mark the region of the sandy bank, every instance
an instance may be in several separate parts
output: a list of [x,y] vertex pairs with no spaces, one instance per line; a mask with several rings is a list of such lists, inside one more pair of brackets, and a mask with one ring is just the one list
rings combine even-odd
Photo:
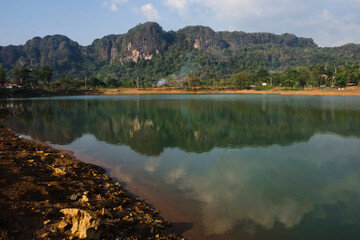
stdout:
[[186,94],[268,94],[291,95],[300,95],[323,96],[360,96],[360,87],[353,86],[344,88],[344,90],[338,90],[338,88],[306,88],[302,90],[289,90],[279,87],[264,91],[258,91],[253,89],[249,90],[231,88],[198,87],[189,89],[185,88],[172,87],[150,88],[116,88],[110,89],[106,88],[98,89],[76,90],[70,91],[49,91],[41,90],[21,89],[9,91],[5,89],[0,89],[0,99],[12,98],[35,97],[67,96],[88,95],[153,95]]
[[336,96],[360,96],[360,87],[348,87],[343,90],[339,90],[336,88],[307,88],[303,90],[294,91],[292,90],[286,90],[283,88],[276,88],[269,90],[265,91],[249,90],[243,90],[227,88],[194,88],[190,89],[178,88],[142,88],[138,89],[132,88],[105,89],[101,89],[95,94],[106,95],[128,95],[137,94],[141,95],[168,94],[269,94],[292,95],[303,95]]

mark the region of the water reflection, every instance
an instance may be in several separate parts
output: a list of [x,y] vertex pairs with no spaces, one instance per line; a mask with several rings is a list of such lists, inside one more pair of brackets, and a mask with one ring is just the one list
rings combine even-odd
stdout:
[[[202,204],[203,219],[207,234],[225,234],[243,221],[251,221],[247,226],[254,230],[258,226],[268,230],[273,228],[276,223],[280,223],[286,228],[292,228],[299,224],[306,213],[311,213],[325,219],[327,213],[317,207],[333,207],[340,203],[359,198],[360,190],[359,150],[353,148],[348,150],[348,146],[360,146],[360,140],[356,139],[346,140],[340,137],[325,135],[318,135],[306,143],[283,148],[275,146],[260,150],[252,148],[238,150],[214,150],[210,155],[212,165],[200,171],[192,172],[192,163],[185,161],[169,170],[167,174],[161,171],[151,173],[164,175],[164,181],[175,185],[191,198],[199,200]],[[345,148],[347,152],[345,160],[343,152]],[[356,224],[360,224],[360,220],[356,220]],[[332,148],[325,151],[328,146]]]
[[[107,97],[71,99],[17,101],[9,102],[21,112],[8,123],[17,131],[37,139],[65,145],[80,155],[95,159],[111,170],[113,174],[131,184],[143,184],[144,188],[160,190],[156,195],[162,200],[174,194],[173,203],[181,214],[186,207],[201,217],[202,238],[210,239],[357,239],[360,233],[360,138],[360,98],[268,96],[169,96],[153,97]],[[177,204],[184,199],[195,201],[200,210],[190,205]]]
[[247,146],[289,145],[299,141],[306,141],[317,132],[331,132],[344,136],[360,136],[360,102],[358,98],[345,98],[334,101],[334,97],[247,96],[249,97],[229,96],[214,96],[206,98],[202,96],[188,99],[181,99],[169,97],[154,99],[143,97],[113,98],[95,98],[75,100],[43,100],[15,101],[11,103],[22,113],[9,123],[16,130],[40,140],[45,140],[60,144],[68,144],[80,137],[85,133],[93,134],[97,139],[113,144],[120,144],[129,146],[136,152],[150,156],[158,155],[167,147],[177,147],[186,151],[199,153],[209,151],[215,147],[237,148]]

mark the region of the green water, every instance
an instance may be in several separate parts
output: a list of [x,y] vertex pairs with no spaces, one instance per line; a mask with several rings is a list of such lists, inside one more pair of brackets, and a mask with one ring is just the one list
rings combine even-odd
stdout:
[[360,239],[360,97],[348,97],[251,95],[224,95],[176,96],[106,96],[49,98],[10,100],[4,103],[15,108],[18,114],[8,122],[8,126],[18,133],[49,143],[56,147],[73,150],[76,156],[84,160],[104,166],[110,174],[126,184],[127,188],[158,206],[165,217],[174,221],[176,230],[193,239]]

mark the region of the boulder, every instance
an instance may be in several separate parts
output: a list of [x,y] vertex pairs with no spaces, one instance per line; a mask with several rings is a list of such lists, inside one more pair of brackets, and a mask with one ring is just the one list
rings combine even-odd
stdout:
[[101,229],[100,229],[102,224],[101,220],[96,218],[90,213],[86,211],[75,208],[66,208],[59,211],[65,215],[63,221],[71,225],[71,235],[79,238],[80,239],[100,239],[101,233]]
[[67,174],[65,169],[58,168],[54,168],[54,169],[53,175],[56,176],[60,176],[58,177],[65,176]]

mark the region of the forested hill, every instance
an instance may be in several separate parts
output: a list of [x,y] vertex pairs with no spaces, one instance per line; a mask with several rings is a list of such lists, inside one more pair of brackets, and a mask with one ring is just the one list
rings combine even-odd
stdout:
[[269,33],[217,32],[208,27],[200,26],[191,26],[175,31],[164,31],[158,23],[149,22],[137,26],[129,30],[126,34],[110,35],[97,39],[90,46],[82,46],[65,36],[59,35],[47,36],[43,38],[36,37],[19,46],[0,46],[0,63],[10,75],[14,67],[26,64],[30,69],[38,69],[44,65],[48,65],[53,69],[55,77],[63,76],[80,77],[97,77],[104,80],[121,81],[138,78],[143,82],[155,82],[162,78],[169,76],[185,77],[189,74],[194,74],[201,77],[214,76],[222,77],[241,71],[256,71],[260,68],[266,68],[270,70],[280,71],[292,66],[308,66],[317,64],[340,65],[360,62],[360,45],[350,44],[333,48],[322,48],[317,46],[312,39],[298,37],[292,34],[286,34],[278,35]]

